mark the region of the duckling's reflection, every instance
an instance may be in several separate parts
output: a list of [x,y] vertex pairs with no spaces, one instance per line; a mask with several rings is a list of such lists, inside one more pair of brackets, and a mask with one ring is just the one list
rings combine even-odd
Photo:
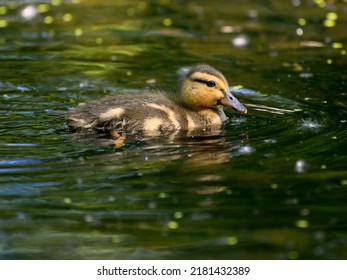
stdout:
[[[187,131],[180,131],[169,134],[168,133],[157,136],[146,136],[141,133],[134,135],[127,135],[123,143],[119,145],[118,139],[112,139],[112,136],[104,133],[94,133],[80,131],[70,134],[71,140],[80,142],[83,146],[87,146],[83,153],[87,153],[87,160],[94,162],[102,163],[102,169],[106,172],[112,172],[116,178],[119,171],[122,178],[132,178],[136,180],[140,178],[147,178],[142,180],[144,185],[149,184],[165,184],[163,177],[178,184],[186,184],[188,181],[199,188],[193,188],[192,191],[198,194],[209,192],[214,192],[229,191],[223,186],[225,171],[222,164],[228,163],[233,157],[238,155],[242,149],[247,146],[248,135],[243,131],[235,131],[230,124],[225,127],[217,126],[213,126],[206,128]],[[96,151],[93,157],[94,150]]]
[[[179,185],[183,184],[189,186],[188,191],[196,194],[204,196],[222,192],[227,193],[231,190],[225,183],[225,174],[223,165],[231,161],[235,153],[242,147],[247,140],[247,134],[238,135],[232,140],[224,135],[222,130],[205,131],[195,131],[183,136],[176,137],[165,144],[162,143],[163,146],[167,145],[169,146],[176,145],[177,149],[175,154],[167,153],[163,148],[163,153],[159,152],[153,160],[159,159],[163,162],[177,162],[173,165],[177,169],[172,171],[172,165],[167,165],[169,172],[173,172],[172,178]],[[198,203],[202,206],[208,206],[215,201],[203,199]],[[160,149],[156,144],[152,145],[148,143],[148,149]]]
[[188,173],[206,167],[207,169],[213,166],[217,166],[224,163],[228,162],[232,156],[232,152],[241,147],[247,138],[247,134],[238,135],[236,139],[232,141],[228,140],[223,134],[225,133],[219,128],[214,128],[197,130],[161,137],[149,137],[141,140],[140,143],[143,145],[141,154],[146,155],[147,159],[151,157],[154,162],[165,162],[180,161],[180,168],[184,174],[186,172]]
[[[114,143],[114,139],[98,138],[96,134],[92,139],[90,134],[82,134],[84,144],[89,141],[93,148],[88,153],[88,159],[95,163],[101,163],[101,168],[108,174],[108,178],[124,179],[127,183],[157,188],[163,188],[175,186],[183,187],[189,192],[204,196],[222,192],[227,194],[231,191],[225,176],[226,165],[247,143],[247,134],[243,133],[228,132],[220,129],[214,128],[168,135],[153,137],[127,136],[124,145],[120,147]],[[203,197],[201,206],[209,206],[214,200],[206,200]],[[94,148],[97,151],[94,158],[92,154]],[[86,140],[85,136],[89,136],[89,140]],[[78,140],[78,132],[77,134],[75,140]],[[99,153],[103,148],[105,152]]]

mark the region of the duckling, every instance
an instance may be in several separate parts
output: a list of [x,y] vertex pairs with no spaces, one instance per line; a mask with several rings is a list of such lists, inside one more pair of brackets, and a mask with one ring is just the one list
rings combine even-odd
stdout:
[[65,114],[65,118],[71,128],[75,130],[82,129],[90,129],[98,131],[106,131],[115,139],[123,138],[127,135],[134,135],[140,133],[148,136],[159,135],[167,133],[172,133],[176,131],[191,131],[197,129],[202,129],[214,126],[220,127],[227,119],[222,107],[230,108],[235,110],[242,114],[247,113],[247,109],[230,93],[228,83],[223,74],[211,66],[204,64],[199,64],[192,67],[182,79],[178,93],[172,93],[161,90],[153,91],[148,91],[137,94],[131,93],[123,93],[106,96],[98,100],[92,101]]

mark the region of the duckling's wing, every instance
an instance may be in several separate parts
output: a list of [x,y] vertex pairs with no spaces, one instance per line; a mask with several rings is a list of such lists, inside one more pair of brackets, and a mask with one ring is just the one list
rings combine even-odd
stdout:
[[64,117],[70,127],[74,129],[91,129],[96,128],[100,126],[106,126],[109,121],[116,120],[121,120],[127,108],[134,106],[138,101],[134,102],[137,98],[131,95],[126,95],[121,94],[117,95],[112,95],[104,97],[99,100],[95,100],[91,101],[84,105],[76,108],[66,113]]
[[110,95],[97,100],[92,101],[65,114],[64,117],[67,121],[71,129],[85,129],[120,130],[124,129],[133,131],[142,129],[144,120],[152,117],[165,118],[166,113],[155,108],[156,104],[172,104],[172,101],[166,96],[158,92],[147,92],[139,94],[124,94]]

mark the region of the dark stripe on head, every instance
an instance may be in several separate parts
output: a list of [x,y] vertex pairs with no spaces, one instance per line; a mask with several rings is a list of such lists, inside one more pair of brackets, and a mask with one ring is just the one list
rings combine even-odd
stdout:
[[197,79],[189,78],[193,81],[198,82],[203,84],[207,84],[208,81],[200,79]]

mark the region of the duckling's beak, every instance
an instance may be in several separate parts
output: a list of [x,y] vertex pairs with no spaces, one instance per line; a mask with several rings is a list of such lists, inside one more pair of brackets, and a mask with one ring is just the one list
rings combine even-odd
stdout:
[[224,98],[218,103],[221,105],[235,110],[242,114],[246,114],[247,112],[247,108],[238,101],[230,92],[226,92]]

